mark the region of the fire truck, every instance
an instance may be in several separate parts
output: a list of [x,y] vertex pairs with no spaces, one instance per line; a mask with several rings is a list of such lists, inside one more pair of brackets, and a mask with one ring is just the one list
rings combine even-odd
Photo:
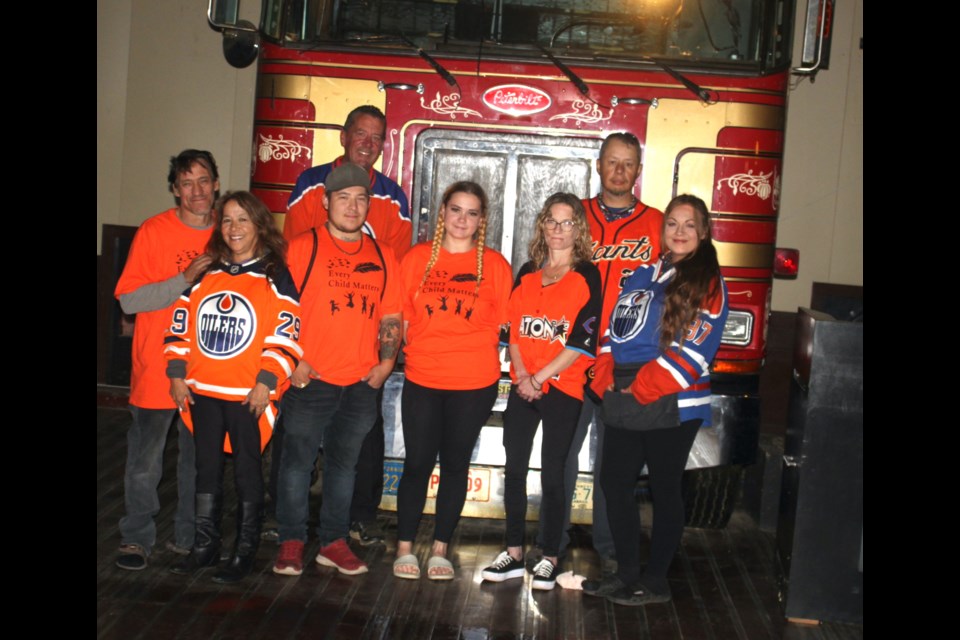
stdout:
[[[729,292],[730,312],[713,370],[713,427],[701,429],[688,463],[688,524],[721,527],[731,513],[742,466],[754,462],[759,428],[758,374],[763,362],[771,296],[794,5],[786,0],[263,0],[259,27],[239,19],[233,1],[211,3],[207,19],[224,32],[224,53],[230,63],[242,67],[258,60],[251,189],[272,209],[281,224],[291,189],[302,171],[342,155],[338,134],[348,112],[362,104],[377,105],[386,115],[388,127],[378,169],[398,182],[410,199],[414,242],[430,239],[440,196],[450,182],[466,179],[480,183],[492,198],[486,241],[520,269],[541,203],[556,190],[591,198],[601,190],[595,166],[601,141],[611,132],[630,131],[641,141],[643,170],[634,195],[660,210],[678,193],[692,193],[704,199],[714,215],[714,236]],[[503,455],[500,419],[510,381],[504,378],[498,403],[474,450],[465,516],[502,517]],[[383,409],[386,437],[384,507],[393,509],[405,454],[399,413],[402,364],[386,383]],[[589,522],[596,439],[592,432],[580,452],[580,471],[572,516],[574,522]],[[528,481],[531,518],[538,512],[539,462],[535,452]],[[431,482],[428,512],[436,489],[437,476]]]

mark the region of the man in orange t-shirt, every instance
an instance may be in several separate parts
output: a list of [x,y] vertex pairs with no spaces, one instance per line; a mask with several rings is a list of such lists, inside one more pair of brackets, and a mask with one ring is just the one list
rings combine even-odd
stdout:
[[[157,488],[162,474],[162,457],[168,431],[176,413],[175,404],[170,395],[163,349],[163,334],[170,324],[172,307],[181,293],[195,282],[211,263],[211,257],[204,252],[212,231],[214,203],[219,191],[218,170],[213,156],[207,151],[188,149],[171,159],[168,177],[169,189],[174,195],[177,206],[146,220],[136,233],[115,292],[124,313],[136,315],[133,344],[130,404],[133,422],[128,432],[124,488],[125,514],[120,521],[121,543],[116,566],[129,570],[144,569],[156,541],[155,517],[160,509]],[[178,481],[179,491],[174,540],[168,547],[179,553],[187,553],[194,543],[194,503],[195,471],[193,438],[178,420],[179,436]]]
[[299,340],[304,352],[282,404],[284,439],[278,479],[277,514],[280,548],[273,572],[283,575],[299,575],[303,569],[303,550],[307,535],[310,477],[320,445],[324,446],[323,498],[318,529],[321,547],[315,561],[349,575],[367,572],[367,567],[350,549],[346,542],[350,524],[349,514],[360,448],[377,419],[379,391],[393,367],[400,347],[402,310],[399,283],[399,268],[393,251],[362,232],[370,197],[367,171],[351,163],[343,163],[327,177],[324,202],[330,216],[325,224],[293,239],[287,257],[293,280],[300,286],[302,327]]

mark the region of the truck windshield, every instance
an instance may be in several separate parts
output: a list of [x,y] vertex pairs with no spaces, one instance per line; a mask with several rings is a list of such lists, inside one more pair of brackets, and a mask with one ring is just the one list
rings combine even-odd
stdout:
[[652,57],[677,66],[746,68],[769,70],[785,65],[789,31],[782,17],[792,15],[792,0],[332,0],[264,0],[263,31],[268,38],[288,46],[340,46],[387,48],[406,48],[405,39],[425,50],[452,55],[478,55],[482,46],[483,57],[542,57],[542,46],[558,56],[587,59],[594,63],[620,64]]

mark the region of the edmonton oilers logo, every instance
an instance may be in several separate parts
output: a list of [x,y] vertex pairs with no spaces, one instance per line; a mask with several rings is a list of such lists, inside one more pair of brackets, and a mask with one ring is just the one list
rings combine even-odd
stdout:
[[256,331],[256,317],[248,300],[236,293],[227,291],[209,295],[200,304],[197,315],[197,342],[202,352],[209,357],[216,359],[226,359],[241,353],[249,346]]
[[611,314],[610,331],[612,341],[619,343],[626,342],[634,338],[642,329],[647,319],[650,303],[653,298],[653,293],[649,291],[633,291],[620,296]]

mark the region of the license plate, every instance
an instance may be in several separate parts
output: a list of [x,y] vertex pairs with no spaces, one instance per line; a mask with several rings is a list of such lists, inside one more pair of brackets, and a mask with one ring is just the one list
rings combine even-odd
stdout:
[[[482,469],[470,468],[467,480],[467,491],[466,500],[476,502],[489,502],[490,498],[490,487],[491,473],[490,469]],[[429,482],[427,495],[428,499],[434,499],[436,498],[440,480],[440,472],[439,467],[435,467]]]

